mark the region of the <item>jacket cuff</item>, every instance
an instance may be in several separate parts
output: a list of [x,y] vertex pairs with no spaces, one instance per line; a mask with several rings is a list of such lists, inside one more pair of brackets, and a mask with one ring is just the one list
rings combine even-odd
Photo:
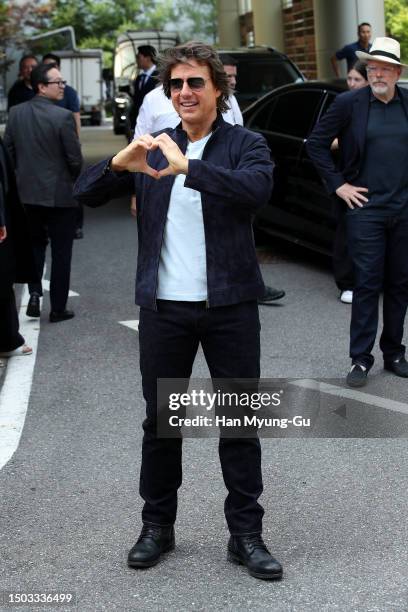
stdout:
[[184,184],[185,187],[189,187],[194,188],[194,180],[198,178],[199,174],[200,160],[194,159],[189,159],[188,162],[188,171]]
[[112,155],[106,162],[103,168],[102,172],[102,176],[106,176],[106,174],[110,173],[114,176],[119,177],[123,176],[129,172],[127,170],[121,171],[113,171],[111,167],[111,164],[113,157]]
[[329,182],[325,181],[329,192],[331,193],[335,193],[338,188],[342,185],[347,182],[345,178],[340,174],[336,174]]

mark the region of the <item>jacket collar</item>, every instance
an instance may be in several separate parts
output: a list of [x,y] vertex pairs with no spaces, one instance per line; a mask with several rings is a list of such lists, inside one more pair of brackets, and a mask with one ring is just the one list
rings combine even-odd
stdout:
[[41,96],[37,94],[30,100],[34,103],[39,104],[52,104],[52,105],[56,103],[56,101],[50,99],[44,96]]
[[[183,128],[181,120],[174,130],[175,139],[178,144],[185,142],[187,147],[188,138],[187,133]],[[225,122],[220,112],[217,112],[217,116],[211,127],[211,131],[213,134],[221,128],[230,125],[226,122]]]

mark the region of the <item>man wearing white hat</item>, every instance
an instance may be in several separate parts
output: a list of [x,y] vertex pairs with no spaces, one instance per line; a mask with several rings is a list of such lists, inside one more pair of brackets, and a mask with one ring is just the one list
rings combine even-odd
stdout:
[[[402,343],[404,322],[408,303],[408,92],[398,87],[397,82],[404,67],[400,60],[400,44],[394,39],[383,37],[375,39],[370,52],[357,51],[357,57],[366,64],[369,86],[337,96],[328,112],[316,126],[307,142],[307,150],[330,193],[336,193],[348,207],[347,215],[349,248],[356,271],[356,286],[354,290],[350,334],[350,354],[352,365],[347,377],[347,385],[354,387],[364,386],[374,361],[372,353],[378,326],[378,305],[380,292],[384,290],[383,315],[383,329],[379,343],[384,359],[384,368],[401,377],[408,377],[408,363],[405,358],[405,347]],[[330,152],[330,144],[336,136],[339,141],[339,163],[336,167]]]

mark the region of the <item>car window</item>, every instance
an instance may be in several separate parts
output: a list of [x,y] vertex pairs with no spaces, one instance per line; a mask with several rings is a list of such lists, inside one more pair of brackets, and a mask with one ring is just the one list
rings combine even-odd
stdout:
[[315,90],[297,90],[274,96],[264,105],[260,109],[249,122],[248,125],[251,129],[256,129],[285,134],[304,139],[308,136],[312,127],[319,108],[323,92]]
[[278,60],[272,60],[269,58],[255,58],[248,57],[240,58],[235,57],[238,62],[237,71],[237,87],[236,96],[241,107],[244,108],[267,92],[287,84],[293,83],[300,79],[299,74],[289,62],[283,59]]
[[331,93],[327,93],[327,95],[325,99],[321,110],[319,114],[319,118],[325,114],[330,106],[334,100],[336,96],[335,94]]

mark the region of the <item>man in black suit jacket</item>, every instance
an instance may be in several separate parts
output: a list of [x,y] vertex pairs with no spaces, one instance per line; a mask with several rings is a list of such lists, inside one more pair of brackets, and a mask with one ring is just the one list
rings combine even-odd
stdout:
[[[347,204],[348,242],[356,273],[356,284],[353,296],[350,347],[352,366],[347,378],[348,385],[354,387],[363,386],[374,361],[372,353],[378,326],[378,304],[380,292],[384,290],[383,315],[384,321],[380,344],[384,359],[384,367],[399,376],[408,377],[408,363],[405,358],[405,347],[402,343],[404,322],[408,303],[408,93],[396,85],[404,66],[400,61],[400,44],[393,39],[382,37],[375,40],[369,53],[357,52],[358,57],[367,64],[369,87],[339,95],[312,133],[306,145],[308,153],[326,184],[328,191],[335,194]],[[339,166],[335,165],[330,152],[330,145],[336,136],[339,142]]]
[[145,95],[154,89],[158,84],[157,79],[158,73],[156,65],[156,51],[154,47],[150,45],[142,45],[138,47],[138,52],[136,57],[137,65],[139,69],[139,73],[134,83],[133,103],[131,123],[132,129],[134,129],[137,116]]
[[[58,69],[52,64],[41,64],[32,71],[31,82],[36,95],[32,100],[13,107],[10,111],[4,139],[15,166],[18,192],[21,200],[25,207],[33,240],[38,276],[42,278],[48,236],[51,241],[52,259],[50,285],[51,323],[73,318],[74,313],[66,309],[69,287],[72,249],[78,205],[73,196],[73,183],[80,173],[82,165],[81,149],[72,112],[54,105],[56,101],[62,99],[65,84]],[[42,294],[42,287],[40,283],[29,283],[30,299],[26,315],[40,317],[39,299]]]

